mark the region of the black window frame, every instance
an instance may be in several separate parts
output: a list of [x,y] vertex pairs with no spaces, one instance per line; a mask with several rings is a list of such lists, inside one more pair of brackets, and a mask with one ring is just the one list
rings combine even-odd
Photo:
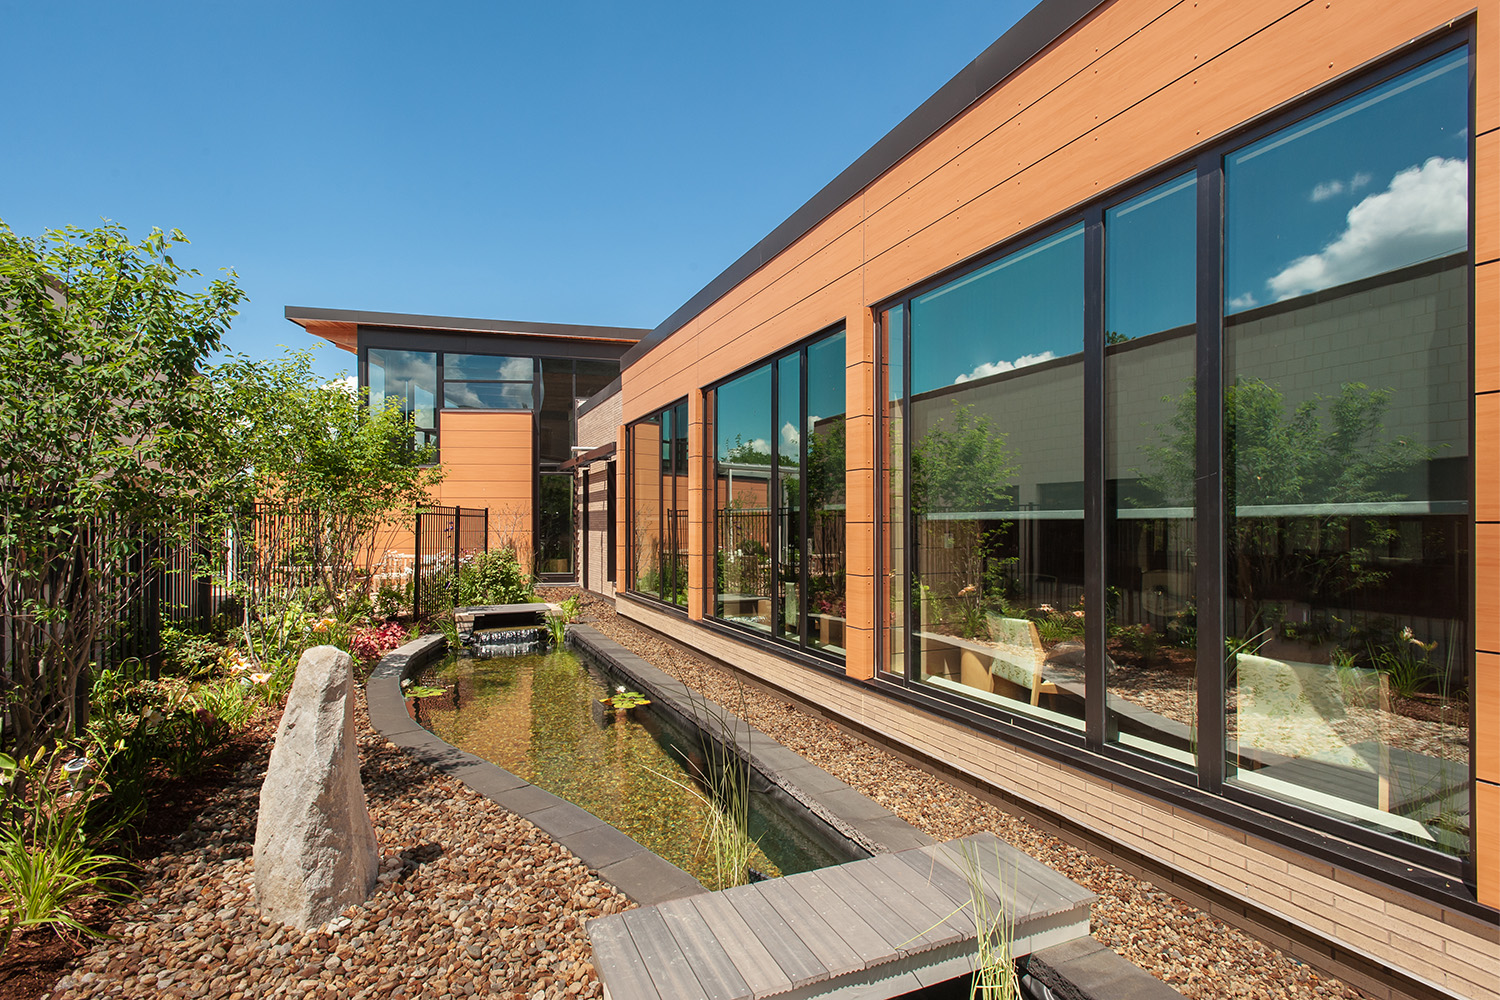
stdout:
[[[687,478],[691,461],[691,445],[688,397],[683,396],[626,424],[626,509],[627,519],[626,546],[627,586],[623,589],[633,599],[647,603],[683,617],[688,616],[688,607],[636,589],[636,568],[639,555],[636,549],[634,525],[637,499],[635,482],[636,440],[635,428],[641,424],[655,421],[663,428],[669,415],[673,421],[670,473],[661,465],[662,441],[659,430],[656,444],[658,492],[660,506],[658,540],[659,549],[666,549],[668,534],[676,535],[675,513],[668,515],[677,509],[676,486],[678,477]],[[680,589],[687,601],[691,600],[689,587],[691,555],[690,550],[684,568],[686,578],[679,582],[674,559],[672,574],[673,593]],[[678,439],[675,414],[680,407],[686,422],[681,439],[687,444],[679,472],[676,443]],[[670,476],[672,483],[672,499],[669,507],[664,486]],[[690,498],[685,496],[681,506],[691,519]],[[690,534],[690,524],[684,524],[681,541],[686,542]],[[659,587],[665,575],[659,561],[658,572]]]
[[[1376,59],[1225,132],[1085,202],[1076,205],[874,304],[874,413],[876,424],[874,515],[874,607],[886,608],[894,588],[904,610],[902,672],[892,673],[887,629],[877,626],[873,684],[940,714],[997,734],[1017,744],[1166,799],[1348,867],[1405,883],[1422,895],[1469,901],[1451,880],[1474,886],[1477,807],[1474,700],[1470,698],[1469,738],[1470,846],[1467,855],[1449,854],[1225,781],[1224,648],[1224,527],[1223,411],[1218,392],[1197,394],[1198,743],[1207,748],[1186,781],[1181,768],[1106,739],[1105,615],[1092,613],[1086,621],[1085,726],[1082,733],[1049,725],[1043,720],[935,690],[913,678],[913,602],[900,590],[909,589],[912,519],[908,500],[900,521],[906,582],[886,582],[884,523],[878,499],[891,470],[885,467],[886,401],[882,376],[890,350],[885,318],[892,308],[901,307],[901,406],[904,420],[911,419],[911,303],[914,298],[1080,223],[1086,239],[1084,340],[1086,605],[1105,607],[1105,320],[1103,306],[1104,212],[1190,171],[1197,178],[1197,316],[1195,377],[1198,385],[1223,385],[1224,319],[1223,291],[1224,159],[1232,153],[1444,55],[1463,49],[1468,55],[1469,279],[1472,304],[1475,262],[1475,30],[1471,19],[1420,38],[1394,55]],[[1475,486],[1469,477],[1469,638],[1465,655],[1469,692],[1475,691]],[[1469,309],[1469,456],[1475,457],[1473,413],[1475,314]],[[911,468],[911,437],[907,432],[900,448],[903,471]],[[1430,874],[1416,872],[1404,862],[1420,866]]]
[[[845,653],[833,653],[810,643],[810,617],[807,612],[809,560],[808,462],[809,434],[803,434],[799,443],[798,532],[800,540],[798,576],[799,628],[797,642],[792,642],[778,634],[777,623],[781,616],[780,603],[774,592],[771,599],[772,623],[767,633],[717,616],[717,580],[707,593],[704,619],[744,635],[841,667],[848,661]],[[823,341],[839,335],[848,336],[847,322],[840,320],[797,342],[718,379],[703,388],[705,414],[705,482],[716,484],[717,443],[714,436],[717,425],[717,390],[763,366],[769,368],[771,421],[773,430],[779,427],[780,363],[791,356],[799,357],[799,428],[808,408],[808,349]],[[713,559],[719,550],[716,485],[704,490],[707,554]],[[773,511],[770,521],[770,575],[774,585],[779,575],[780,550],[780,519]],[[770,478],[772,490],[779,477],[780,451],[775,440],[770,442],[771,459]],[[844,487],[848,490],[846,464]],[[845,565],[848,558],[846,534]]]

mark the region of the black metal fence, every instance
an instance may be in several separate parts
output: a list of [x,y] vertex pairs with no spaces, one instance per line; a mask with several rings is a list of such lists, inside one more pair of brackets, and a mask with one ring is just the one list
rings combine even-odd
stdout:
[[422,507],[416,513],[414,546],[415,550],[413,612],[420,621],[453,606],[461,568],[475,554],[488,551],[488,508],[473,509],[458,507]]

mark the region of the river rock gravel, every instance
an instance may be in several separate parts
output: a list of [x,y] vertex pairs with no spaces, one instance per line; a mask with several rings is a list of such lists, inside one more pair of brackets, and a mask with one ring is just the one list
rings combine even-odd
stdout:
[[[1157,889],[1154,885],[1051,835],[1029,823],[760,688],[737,682],[722,668],[615,613],[611,604],[584,594],[581,619],[732,712],[743,705],[755,727],[867,795],[935,839],[946,840],[988,830],[1097,894],[1091,918],[1093,937],[1193,1000],[1228,998],[1361,998],[1365,994]],[[560,600],[572,591],[549,589],[547,600]]]
[[582,924],[591,917],[628,909],[632,904],[532,824],[407,756],[370,730],[362,708],[359,715],[362,774],[382,859],[376,889],[370,898],[307,934],[259,919],[254,905],[252,855],[257,803],[268,755],[264,750],[242,766],[239,777],[161,856],[144,865],[143,895],[123,910],[110,932],[117,939],[97,946],[54,986],[51,997],[314,998],[374,998],[456,1000],[467,997],[582,998],[602,996]]

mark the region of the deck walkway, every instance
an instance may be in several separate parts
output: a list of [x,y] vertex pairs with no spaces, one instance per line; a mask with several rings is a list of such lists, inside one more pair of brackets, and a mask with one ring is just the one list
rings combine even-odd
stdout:
[[1012,949],[1014,958],[1087,935],[1093,894],[987,833],[944,844],[912,849],[718,892],[697,895],[590,921],[586,927],[595,953],[594,963],[609,1000],[753,1000],[774,996],[788,1000],[817,996],[876,1000],[895,996],[971,972],[976,930],[964,855],[975,858],[992,912],[1006,912],[1013,922]]

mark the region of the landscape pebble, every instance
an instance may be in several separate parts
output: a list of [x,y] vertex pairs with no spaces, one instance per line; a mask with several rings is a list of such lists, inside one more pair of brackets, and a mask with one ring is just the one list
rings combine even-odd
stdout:
[[[108,940],[94,947],[53,989],[50,998],[165,997],[246,1000],[286,997],[415,1000],[590,998],[603,996],[583,928],[588,918],[629,909],[633,904],[533,825],[411,758],[370,730],[362,705],[359,714],[362,774],[381,852],[381,871],[372,897],[306,935],[261,921],[254,908],[251,853],[258,796],[269,747],[243,764],[238,777],[162,855],[146,863],[140,896],[120,912]],[[1091,916],[1094,937],[1191,998],[1358,998],[1363,995],[1133,876],[760,689],[736,683],[721,669],[617,615],[607,603],[585,597],[584,621],[726,707],[744,704],[754,725],[941,841],[989,830],[1099,895]],[[568,592],[550,588],[548,599],[562,599]]]

